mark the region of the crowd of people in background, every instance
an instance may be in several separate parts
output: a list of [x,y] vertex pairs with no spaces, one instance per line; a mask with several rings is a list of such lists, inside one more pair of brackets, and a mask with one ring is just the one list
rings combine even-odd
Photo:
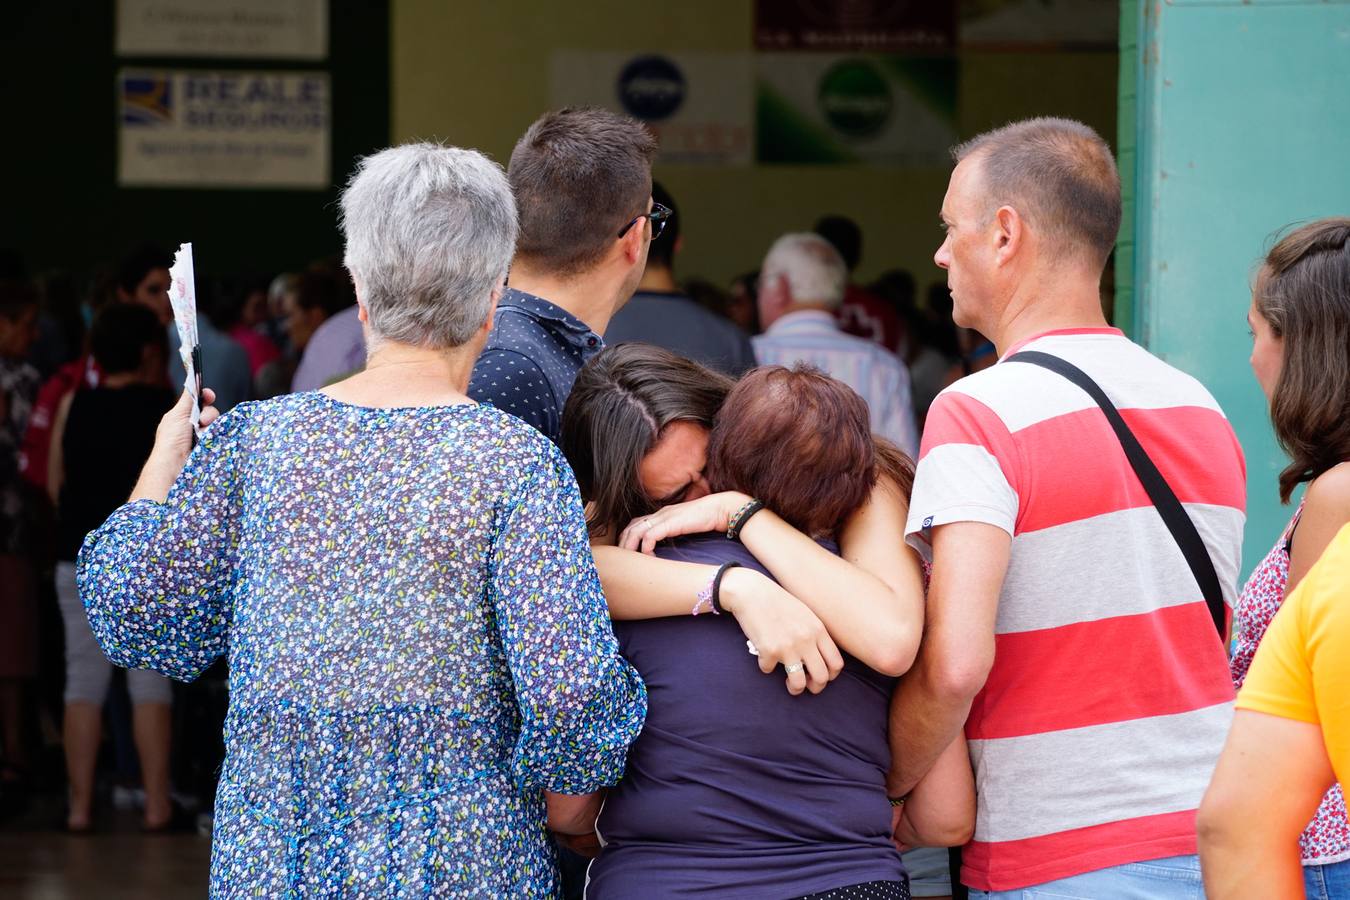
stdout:
[[67,831],[97,830],[104,788],[134,789],[145,829],[210,828],[213,896],[321,891],[473,896],[859,898],[982,896],[1196,897],[1283,896],[1350,897],[1350,828],[1338,779],[1350,770],[1350,626],[1350,219],[1320,220],[1287,233],[1260,263],[1253,282],[1251,363],[1290,463],[1278,480],[1283,501],[1308,486],[1277,546],[1239,591],[1247,467],[1235,434],[1210,392],[1109,325],[1110,256],[1120,225],[1120,183],[1109,148],[1090,128],[1059,118],[1016,123],[961,144],[941,213],[940,284],[894,268],[861,285],[862,230],[835,212],[778,237],[728,286],[681,279],[681,251],[700,231],[651,173],[656,141],[640,122],[599,109],[546,113],[523,134],[505,171],[475,151],[413,143],[364,158],[341,198],[345,255],[282,274],[206,279],[198,287],[206,430],[194,451],[165,252],[143,246],[85,291],[69,276],[31,277],[11,254],[0,277],[0,812],[44,785],[44,750],[61,735]]

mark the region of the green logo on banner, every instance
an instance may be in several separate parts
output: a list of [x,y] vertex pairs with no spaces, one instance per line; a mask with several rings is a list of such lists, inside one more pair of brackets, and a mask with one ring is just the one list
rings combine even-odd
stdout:
[[818,92],[818,102],[827,121],[836,129],[849,137],[864,138],[875,136],[883,130],[891,115],[893,100],[890,88],[884,79],[869,62],[857,60],[850,60],[839,63],[828,70],[821,80]]

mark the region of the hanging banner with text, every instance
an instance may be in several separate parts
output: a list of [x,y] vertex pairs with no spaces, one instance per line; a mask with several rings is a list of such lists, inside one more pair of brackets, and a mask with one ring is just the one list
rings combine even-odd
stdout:
[[620,52],[560,50],[552,54],[550,96],[552,107],[593,105],[614,109],[646,122],[660,142],[659,163],[746,165],[752,158],[751,119],[751,63],[748,53],[708,53],[636,54]]
[[115,50],[120,56],[198,57],[233,57],[320,60],[328,54],[328,0],[117,0]]
[[118,76],[119,114],[118,185],[132,187],[327,189],[330,184],[330,84],[326,72],[199,71],[175,70],[122,70]]
[[948,167],[948,150],[956,141],[957,64],[953,58],[811,53],[775,53],[756,56],[756,159],[762,163],[866,164],[901,167]]
[[934,52],[950,48],[955,43],[957,3],[951,0],[795,0],[754,0],[754,39],[756,48],[763,50],[798,50],[832,52]]

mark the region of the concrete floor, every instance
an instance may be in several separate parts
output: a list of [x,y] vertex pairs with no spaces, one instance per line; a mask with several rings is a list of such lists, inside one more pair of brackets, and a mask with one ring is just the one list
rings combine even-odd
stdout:
[[67,835],[52,827],[59,819],[59,809],[42,802],[18,820],[6,822],[0,829],[0,898],[7,900],[69,900],[199,900],[207,895],[210,849],[210,839],[196,834],[146,835],[139,832],[136,813],[123,813],[100,823],[100,830],[90,835]]

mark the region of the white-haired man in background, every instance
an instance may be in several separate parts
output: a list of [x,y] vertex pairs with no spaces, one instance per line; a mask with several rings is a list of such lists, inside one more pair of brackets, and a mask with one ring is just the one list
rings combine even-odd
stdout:
[[761,268],[758,303],[764,333],[752,339],[756,358],[761,365],[810,364],[854,388],[868,404],[873,432],[892,441],[913,456],[918,445],[908,369],[898,357],[873,342],[844,333],[838,327],[833,313],[843,299],[848,279],[847,266],[837,250],[825,239],[811,233],[795,233],[782,236],[771,247]]

